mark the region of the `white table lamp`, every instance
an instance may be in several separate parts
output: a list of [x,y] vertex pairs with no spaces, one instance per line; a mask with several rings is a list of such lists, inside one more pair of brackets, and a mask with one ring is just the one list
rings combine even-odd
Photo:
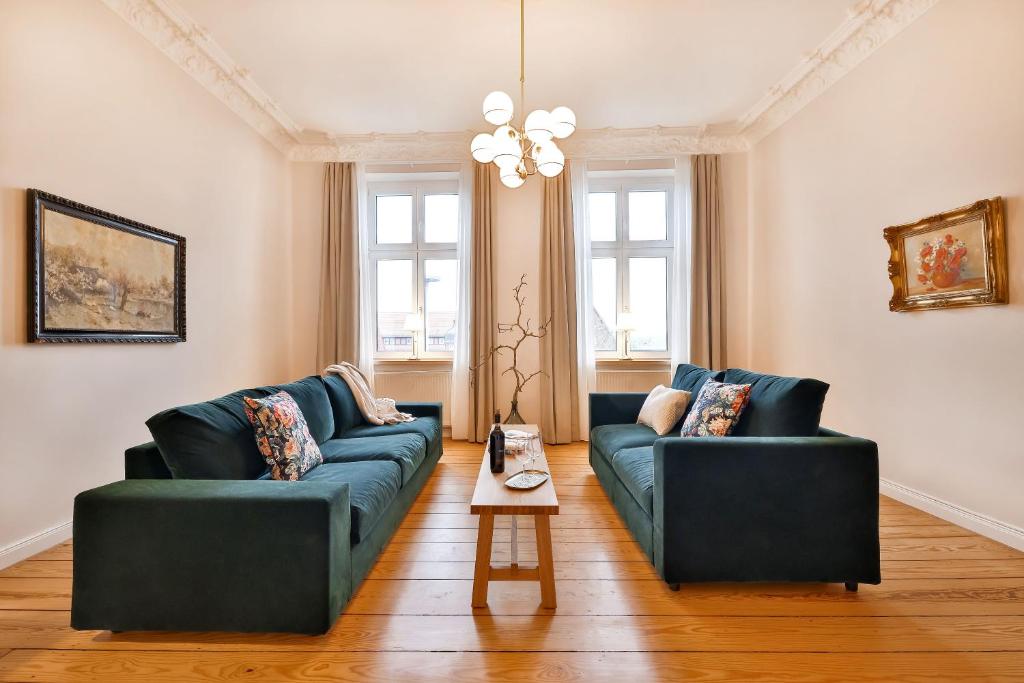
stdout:
[[416,360],[419,356],[418,351],[417,341],[419,333],[423,330],[423,316],[418,312],[414,312],[406,315],[404,323],[404,329],[413,333],[413,338],[412,353],[411,358]]

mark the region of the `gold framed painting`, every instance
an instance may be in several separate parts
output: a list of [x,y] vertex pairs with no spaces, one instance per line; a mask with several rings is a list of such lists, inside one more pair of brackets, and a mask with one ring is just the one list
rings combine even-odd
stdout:
[[886,228],[883,233],[890,248],[888,271],[894,293],[889,304],[890,311],[907,311],[1008,303],[1008,281],[1003,201],[1001,197],[994,197],[910,223]]

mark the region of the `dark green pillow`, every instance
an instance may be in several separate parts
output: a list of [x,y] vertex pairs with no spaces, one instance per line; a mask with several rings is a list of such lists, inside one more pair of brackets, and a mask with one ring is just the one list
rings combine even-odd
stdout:
[[747,370],[730,368],[725,373],[725,382],[735,384],[751,384],[749,402],[731,434],[733,436],[813,436],[817,434],[824,401],[829,385],[816,379],[777,376],[757,373]]
[[334,437],[335,428],[334,414],[324,382],[319,376],[314,375],[291,383],[266,388],[271,394],[280,391],[284,391],[290,395],[298,405],[305,419],[311,435],[318,445]]
[[257,447],[252,426],[244,411],[243,396],[262,398],[276,392],[270,388],[257,388],[238,391],[210,401],[168,409],[150,418],[146,423],[174,479],[256,479],[268,468]]

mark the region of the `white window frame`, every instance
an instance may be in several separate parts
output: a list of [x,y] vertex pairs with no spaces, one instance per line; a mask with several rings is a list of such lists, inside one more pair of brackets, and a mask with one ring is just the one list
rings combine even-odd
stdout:
[[[454,352],[427,351],[427,337],[425,305],[424,261],[429,260],[457,260],[457,242],[427,242],[425,231],[425,199],[426,195],[449,194],[459,196],[458,180],[418,180],[414,181],[384,181],[367,183],[367,217],[369,238],[368,253],[372,271],[366,284],[370,296],[373,324],[374,358],[378,360],[397,360],[410,359],[410,352],[382,351],[378,349],[377,281],[378,260],[409,260],[413,262],[413,300],[418,312],[423,316],[423,328],[419,330],[418,355],[419,360],[452,360]],[[413,234],[411,243],[376,243],[376,214],[377,196],[409,196],[413,198]]]
[[[672,288],[674,249],[674,216],[675,206],[673,178],[662,174],[657,177],[640,177],[632,175],[610,177],[604,173],[588,176],[588,193],[614,193],[616,197],[616,239],[612,241],[591,241],[591,258],[615,258],[617,283],[616,290],[616,318],[626,311],[630,300],[629,259],[639,257],[666,258],[666,346],[665,350],[645,351],[631,350],[627,353],[625,346],[625,334],[616,329],[616,347],[615,351],[595,350],[595,357],[600,360],[617,359],[655,360],[670,359],[671,353],[673,315],[677,314],[673,301]],[[662,240],[629,240],[628,196],[630,192],[664,191],[666,198],[666,238]]]

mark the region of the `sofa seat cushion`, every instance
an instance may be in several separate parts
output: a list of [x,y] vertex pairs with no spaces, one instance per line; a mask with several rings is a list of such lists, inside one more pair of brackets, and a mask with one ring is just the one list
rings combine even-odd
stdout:
[[620,424],[616,425],[602,425],[593,429],[591,435],[591,443],[595,451],[610,465],[612,464],[613,456],[622,449],[644,446],[652,446],[659,436],[653,429],[645,425],[637,424]]
[[654,461],[654,451],[653,446],[622,449],[615,454],[612,460],[612,469],[635,500],[648,515],[653,515]]
[[731,435],[736,436],[769,436],[774,437],[797,436],[813,436],[817,434],[824,401],[829,385],[818,380],[801,378],[767,375],[740,369],[728,369],[725,374],[726,383],[751,385],[749,402]]
[[355,545],[368,535],[377,521],[383,517],[386,510],[397,495],[402,483],[401,469],[396,462],[378,460],[325,464],[310,470],[299,481],[324,481],[350,484],[351,524],[351,544]]
[[375,437],[408,434],[419,434],[426,439],[428,455],[439,455],[442,443],[442,429],[440,421],[434,417],[417,417],[414,421],[389,425],[373,425],[366,423],[353,427],[340,436],[344,439],[366,437]]
[[392,461],[401,467],[403,487],[409,481],[425,458],[427,445],[425,437],[421,434],[393,434],[380,436],[332,439],[319,445],[325,463],[337,463],[361,461]]

